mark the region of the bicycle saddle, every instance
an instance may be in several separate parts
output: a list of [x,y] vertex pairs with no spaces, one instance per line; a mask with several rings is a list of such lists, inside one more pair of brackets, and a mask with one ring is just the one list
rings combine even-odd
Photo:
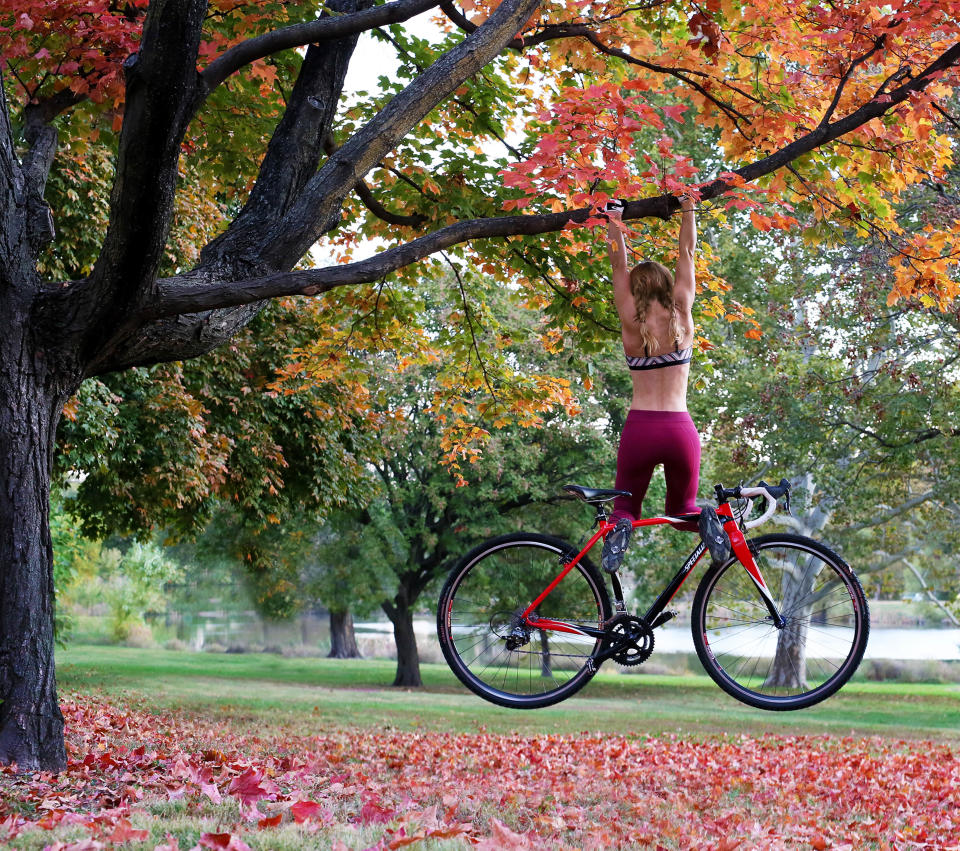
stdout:
[[624,496],[628,497],[632,496],[631,492],[613,489],[600,489],[592,488],[571,484],[563,485],[563,490],[574,494],[588,503],[595,504],[602,503],[613,499],[619,496]]

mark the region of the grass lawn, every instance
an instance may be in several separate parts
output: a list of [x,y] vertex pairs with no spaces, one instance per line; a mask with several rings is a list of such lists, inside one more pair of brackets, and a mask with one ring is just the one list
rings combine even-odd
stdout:
[[444,665],[422,665],[423,689],[406,690],[390,687],[396,666],[389,660],[332,660],[321,658],[287,658],[269,654],[215,654],[86,646],[60,650],[57,654],[57,679],[62,690],[123,696],[163,709],[179,709],[253,728],[278,725],[297,735],[347,728],[374,729],[391,728],[451,732],[517,733],[522,734],[597,732],[631,735],[677,733],[882,735],[888,737],[960,740],[960,685],[850,683],[837,695],[810,709],[778,713],[752,709],[730,698],[705,676],[622,675],[614,669],[601,671],[579,696],[552,707],[529,711],[503,709],[486,702],[464,689]]

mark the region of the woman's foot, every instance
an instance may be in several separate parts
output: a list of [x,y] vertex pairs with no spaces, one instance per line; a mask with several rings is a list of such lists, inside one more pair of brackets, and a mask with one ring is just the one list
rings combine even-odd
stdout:
[[633,530],[632,521],[627,518],[619,518],[613,530],[606,537],[601,554],[601,565],[604,570],[610,573],[616,573],[621,566],[626,548]]
[[723,528],[722,524],[715,509],[709,506],[701,510],[698,522],[698,527],[701,538],[710,553],[713,565],[724,564],[730,555],[730,546],[729,539]]

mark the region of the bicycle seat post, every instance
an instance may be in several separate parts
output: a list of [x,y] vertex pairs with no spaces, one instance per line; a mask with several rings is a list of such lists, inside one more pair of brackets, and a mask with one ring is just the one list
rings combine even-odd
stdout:
[[605,503],[601,502],[598,502],[594,521],[597,526],[600,526],[608,520]]

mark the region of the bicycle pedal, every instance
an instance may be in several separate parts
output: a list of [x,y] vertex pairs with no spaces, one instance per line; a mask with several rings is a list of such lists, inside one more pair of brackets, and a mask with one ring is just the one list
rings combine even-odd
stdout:
[[663,612],[657,616],[651,625],[651,629],[656,629],[678,616],[678,611],[669,610]]

